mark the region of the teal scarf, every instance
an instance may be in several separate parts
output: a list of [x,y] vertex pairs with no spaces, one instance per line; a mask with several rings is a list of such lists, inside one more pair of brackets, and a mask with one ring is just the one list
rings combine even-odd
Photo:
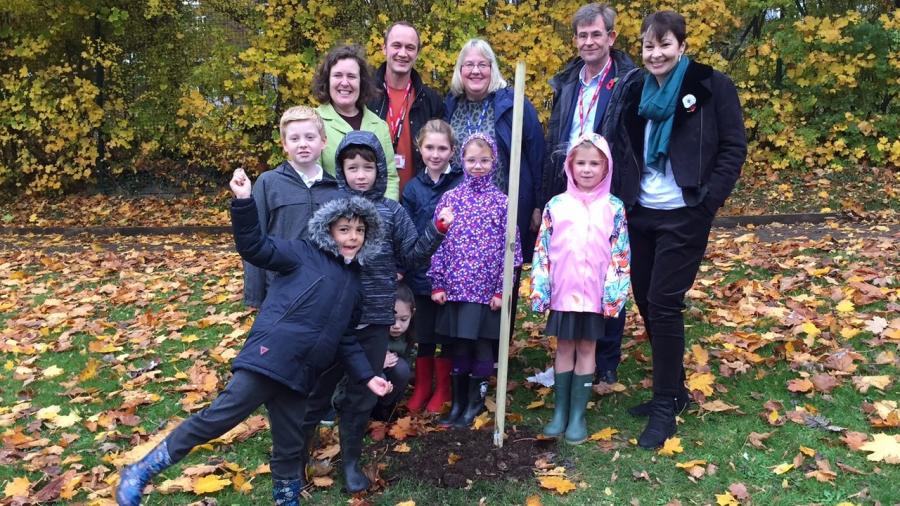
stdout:
[[646,75],[638,111],[639,116],[652,121],[650,133],[646,150],[645,165],[661,173],[664,173],[669,151],[668,147],[672,128],[677,98],[689,61],[688,57],[682,56],[661,87],[654,76],[650,72]]

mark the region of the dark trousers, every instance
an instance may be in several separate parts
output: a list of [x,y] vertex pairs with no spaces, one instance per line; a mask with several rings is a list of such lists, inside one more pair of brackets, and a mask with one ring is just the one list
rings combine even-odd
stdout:
[[635,300],[651,340],[654,395],[675,396],[680,392],[683,379],[683,357],[685,346],[685,336],[683,315],[685,294],[693,284],[706,248],[713,216],[700,207],[688,207],[671,210],[653,210],[636,205],[628,214],[628,226],[632,257],[631,262],[631,279]]
[[[319,377],[310,396],[302,426],[304,444],[308,443],[317,425],[327,415],[331,408],[332,397],[336,387],[346,373],[342,362],[336,362]],[[377,396],[370,391],[366,384],[351,380],[347,382],[345,394],[336,407],[341,418],[363,418],[368,419],[377,401]],[[358,342],[363,349],[373,371],[382,371],[389,341],[389,325],[370,325],[358,330],[356,334]]]
[[260,374],[244,370],[237,370],[226,387],[209,406],[184,421],[166,437],[168,451],[174,463],[187,455],[193,447],[219,437],[247,418],[261,405],[266,405],[270,424],[273,446],[270,467],[274,479],[296,479],[300,474],[301,456],[304,446],[300,428],[304,413],[307,396],[299,393],[278,382]]
[[392,383],[393,389],[391,393],[377,400],[377,404],[390,407],[397,403],[403,396],[412,376],[411,366],[404,358],[400,357],[394,367],[383,369],[386,379]]
[[604,328],[604,335],[597,341],[595,354],[597,371],[616,371],[621,359],[621,349],[626,317],[626,310],[624,306],[617,317],[606,320]]

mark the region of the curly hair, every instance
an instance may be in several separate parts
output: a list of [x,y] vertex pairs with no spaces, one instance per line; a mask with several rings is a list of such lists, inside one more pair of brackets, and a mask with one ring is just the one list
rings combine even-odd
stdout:
[[380,92],[374,81],[373,74],[367,62],[363,49],[359,45],[354,44],[350,45],[339,45],[330,50],[319,65],[312,80],[312,95],[321,103],[331,103],[330,88],[330,72],[338,61],[346,59],[355,59],[360,68],[359,77],[359,97],[356,103],[357,108],[362,110],[368,102],[380,96]]

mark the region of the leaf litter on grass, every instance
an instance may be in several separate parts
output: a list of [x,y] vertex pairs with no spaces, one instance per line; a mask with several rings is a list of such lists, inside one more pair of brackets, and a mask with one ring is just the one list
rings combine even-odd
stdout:
[[[2,357],[0,424],[3,430],[4,485],[32,500],[99,500],[110,497],[119,464],[102,461],[157,438],[166,421],[183,418],[206,405],[228,378],[228,365],[241,345],[254,315],[241,307],[240,263],[228,236],[109,238],[12,236],[0,249],[0,315],[5,325],[0,342]],[[714,231],[686,313],[688,325],[703,324],[714,330],[694,340],[686,359],[690,391],[703,420],[762,418],[746,438],[748,451],[773,452],[765,466],[790,465],[788,479],[841,484],[841,478],[889,472],[894,465],[896,437],[889,432],[900,426],[894,383],[900,334],[896,253],[890,247],[898,239],[864,224],[849,228],[839,224],[806,238],[789,237],[765,243],[762,230]],[[213,497],[258,493],[247,485],[266,469],[235,471],[215,458],[230,447],[267,430],[264,424],[250,421],[234,436],[224,436],[196,453],[205,474],[188,476],[185,466],[176,467],[174,481],[158,481],[157,490],[194,495],[194,481],[207,477],[198,488]],[[779,433],[795,427],[851,451],[843,462],[817,454],[799,463],[773,458],[789,450]],[[371,433],[391,440],[389,449],[410,447],[407,453],[391,451],[388,460],[415,454],[419,441],[433,435],[429,422],[402,418]],[[542,363],[531,362],[523,369],[543,370],[554,343],[544,337],[542,320],[525,320],[510,351],[515,361],[539,353]],[[581,486],[599,486],[589,475],[577,478],[577,465],[541,466],[522,462],[523,483],[538,490],[540,476],[564,478],[579,488],[565,494],[580,494]],[[581,451],[612,451],[643,460],[648,455],[623,443],[635,435],[615,424],[602,423],[594,445],[583,445]],[[692,440],[668,465],[684,479],[700,473],[698,445],[706,437],[700,432],[678,435]],[[630,397],[649,385],[647,378],[630,377],[600,393],[603,400],[588,416],[608,412],[607,401]],[[516,408],[530,419],[549,412],[547,404],[526,410],[528,402],[553,399],[548,392],[523,383],[527,395],[515,395]],[[768,376],[785,377],[780,386],[747,398],[734,398],[735,382],[768,380]],[[625,340],[626,366],[642,367],[650,362],[645,339]],[[854,397],[861,424],[832,407],[833,398]],[[435,461],[447,469],[457,466],[465,456],[456,450]],[[315,476],[330,491],[335,478],[333,465]],[[375,467],[385,486],[392,486],[395,470]],[[786,382],[805,379],[813,386],[792,392]],[[639,336],[638,318],[631,312],[627,335]],[[336,440],[323,447],[322,455],[337,459]],[[233,484],[211,493],[210,488],[227,479]],[[766,487],[761,482],[746,478],[748,487]],[[489,441],[490,430],[472,431]]]

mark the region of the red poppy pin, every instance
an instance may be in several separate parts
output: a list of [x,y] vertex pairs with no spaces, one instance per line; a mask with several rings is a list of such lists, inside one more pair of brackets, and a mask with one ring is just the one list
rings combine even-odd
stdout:
[[696,110],[696,97],[691,94],[686,94],[682,99],[682,103],[687,112],[691,113]]
[[609,81],[608,82],[606,86],[607,88],[607,90],[612,90],[616,83],[618,79],[619,78],[614,78]]

